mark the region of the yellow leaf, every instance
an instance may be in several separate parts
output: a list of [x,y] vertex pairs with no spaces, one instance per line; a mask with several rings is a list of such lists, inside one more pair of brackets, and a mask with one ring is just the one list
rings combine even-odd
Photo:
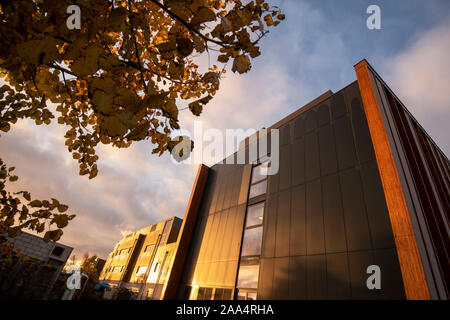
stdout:
[[193,42],[195,50],[200,53],[204,52],[205,50],[205,45],[203,41],[200,37],[196,36],[193,37]]
[[108,23],[112,30],[115,31],[119,32],[123,32],[125,31],[127,26],[126,23],[126,17],[128,12],[125,8],[121,7],[118,8],[113,10],[110,15],[108,19]]
[[199,11],[196,12],[194,16],[191,20],[190,22],[192,25],[196,25],[210,21],[214,21],[216,18],[215,12],[206,7],[202,7]]
[[32,201],[28,204],[32,207],[42,207],[42,202],[39,200],[34,200]]
[[67,211],[68,207],[68,206],[63,204],[59,204],[57,207],[58,211],[62,213],[63,212]]
[[138,126],[125,136],[128,140],[132,140],[136,141],[144,139],[147,136],[150,125],[150,123],[148,122],[144,122],[144,123]]
[[114,104],[120,105],[125,107],[137,104],[138,101],[136,96],[134,92],[127,88],[122,88],[117,89],[117,96],[114,97]]
[[121,136],[125,134],[127,131],[127,127],[115,116],[110,116],[106,118],[104,122],[104,127],[106,130],[109,136],[113,137],[117,136]]
[[104,91],[96,90],[94,93],[92,101],[93,104],[96,112],[103,114],[108,115],[113,113],[113,99],[112,95],[105,92]]
[[174,101],[172,100],[168,100],[170,101],[167,101],[164,108],[174,119],[178,119],[178,109]]
[[83,77],[87,75],[95,73],[98,69],[98,56],[102,53],[102,49],[96,45],[92,45],[87,48],[86,52],[86,56],[79,58],[72,63],[70,67],[73,73],[80,77]]
[[26,42],[20,43],[16,46],[17,53],[24,61],[35,64],[46,64],[54,60],[58,59],[59,55],[56,46],[58,44],[58,40],[50,37],[40,40],[31,40]]

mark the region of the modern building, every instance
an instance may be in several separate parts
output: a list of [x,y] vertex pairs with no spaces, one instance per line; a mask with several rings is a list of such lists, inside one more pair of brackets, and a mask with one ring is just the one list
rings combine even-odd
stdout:
[[141,300],[150,299],[156,300],[159,299],[164,286],[166,285],[167,276],[170,271],[172,257],[176,244],[178,235],[182,222],[181,218],[175,217],[168,219],[146,227],[127,235],[115,246],[114,250],[110,253],[100,276],[100,280],[108,285],[104,297],[108,299],[116,299],[120,289],[129,291],[131,299],[137,299]]
[[[329,91],[273,125],[268,130],[279,129],[280,145],[280,163],[277,175],[262,175],[259,170],[265,159],[259,159],[253,164],[217,164],[211,167],[200,165],[178,239],[168,283],[161,294],[164,299],[432,299],[448,299],[450,283],[449,256],[450,171],[449,160],[372,67],[364,60],[355,65],[357,81],[334,93]],[[118,254],[130,245],[119,244],[113,253]],[[130,277],[142,273],[129,271]],[[112,268],[122,268],[119,263]]]
[[[46,299],[63,268],[73,249],[73,248],[54,241],[46,242],[40,237],[23,231],[21,234],[11,239],[5,235],[6,240],[14,244],[14,249],[18,254],[14,254],[12,264],[2,264],[1,268],[7,268],[0,271],[0,292],[9,298],[13,299]],[[33,261],[38,263],[31,264]]]

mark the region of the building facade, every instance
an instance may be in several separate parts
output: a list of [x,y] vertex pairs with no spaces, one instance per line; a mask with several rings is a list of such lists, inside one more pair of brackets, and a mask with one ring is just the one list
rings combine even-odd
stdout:
[[126,290],[131,294],[130,298],[142,300],[149,299],[159,299],[162,291],[167,281],[167,276],[170,271],[172,257],[176,244],[179,231],[181,226],[182,220],[176,217],[168,219],[146,227],[127,235],[115,246],[114,250],[110,253],[100,276],[101,281],[108,284],[109,287],[105,293],[105,298],[110,299],[116,298],[119,289]]
[[355,66],[357,80],[336,93],[329,91],[269,128],[280,130],[279,169],[276,175],[263,176],[259,169],[267,164],[262,158],[251,164],[217,164],[211,167],[200,166],[173,255],[173,264],[168,283],[162,295],[163,299],[220,299],[448,299],[450,282],[449,259],[449,211],[450,169],[448,159],[370,65],[364,59]]
[[[40,237],[23,231],[21,234],[13,238],[5,237],[9,242],[14,243],[14,248],[20,255],[14,254],[12,264],[2,265],[1,268],[7,268],[0,271],[0,293],[11,299],[46,299],[53,287],[73,249],[73,248],[57,242],[46,242]],[[35,260],[36,264],[32,263]]]

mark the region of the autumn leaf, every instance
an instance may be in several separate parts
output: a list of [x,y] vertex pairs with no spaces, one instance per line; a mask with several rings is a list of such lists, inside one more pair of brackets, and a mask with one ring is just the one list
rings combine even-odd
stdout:
[[249,57],[245,55],[239,55],[234,59],[232,69],[233,72],[237,72],[236,71],[241,74],[246,72],[250,70],[251,66]]

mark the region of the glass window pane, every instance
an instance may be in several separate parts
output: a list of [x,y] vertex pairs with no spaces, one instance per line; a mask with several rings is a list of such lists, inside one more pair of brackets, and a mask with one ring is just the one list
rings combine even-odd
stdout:
[[262,229],[262,226],[260,227],[253,228],[249,229],[246,229],[244,233],[244,237],[242,249],[242,256],[255,255],[259,255],[261,252]]
[[245,288],[257,288],[258,283],[259,269],[259,265],[241,265],[239,269],[238,282],[238,287]]
[[250,189],[250,193],[249,198],[252,198],[266,193],[267,181],[268,180],[263,180],[263,181],[253,185],[251,185]]
[[252,174],[252,178],[251,182],[252,184],[267,178],[267,175],[263,174],[262,175],[261,168],[267,168],[268,164],[268,162],[266,162],[254,167],[253,166]]
[[263,220],[264,208],[264,202],[262,202],[248,207],[247,213],[246,226],[247,227],[249,227],[262,224]]
[[172,224],[172,220],[168,221],[166,221],[161,237],[161,240],[160,240],[163,244],[166,241],[168,236],[169,230]]

